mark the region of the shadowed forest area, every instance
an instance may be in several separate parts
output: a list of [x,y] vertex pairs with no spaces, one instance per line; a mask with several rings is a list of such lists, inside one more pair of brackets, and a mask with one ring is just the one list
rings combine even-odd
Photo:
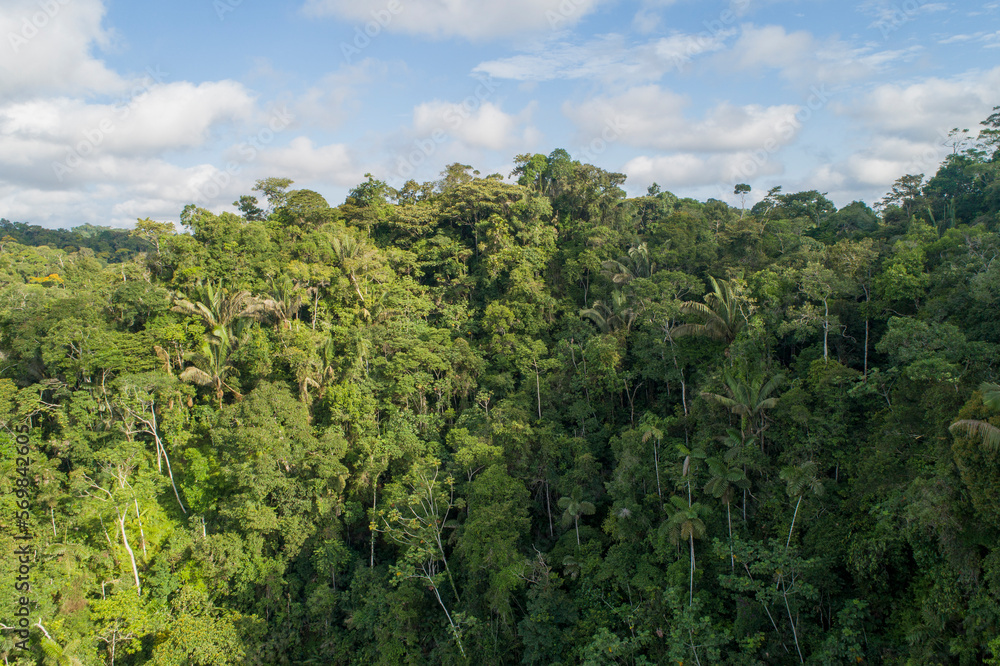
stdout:
[[[23,651],[11,630],[0,634],[0,653],[8,664],[733,664],[1000,664],[1000,111],[999,106],[977,133],[955,132],[954,151],[933,175],[906,174],[874,208],[860,201],[838,209],[821,192],[772,190],[752,207],[680,198],[654,185],[644,197],[626,198],[623,175],[574,161],[566,151],[518,156],[510,178],[449,164],[438,181],[392,188],[370,175],[338,207],[283,178],[266,178],[236,203],[240,215],[185,207],[181,229],[145,218],[132,231],[87,226],[64,232],[0,221],[0,482],[4,553],[14,553],[30,534],[30,640]],[[18,558],[3,557],[4,618],[16,617]]]

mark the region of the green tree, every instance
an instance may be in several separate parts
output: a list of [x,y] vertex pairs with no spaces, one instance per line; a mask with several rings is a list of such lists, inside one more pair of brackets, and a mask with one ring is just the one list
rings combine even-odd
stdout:
[[264,196],[268,203],[267,209],[263,213],[265,218],[270,217],[271,214],[285,205],[288,195],[286,191],[293,183],[292,179],[276,177],[268,177],[257,181],[252,189],[257,192],[259,192]]
[[462,642],[461,620],[450,611],[440,593],[440,584],[446,577],[457,602],[460,598],[447,558],[444,532],[457,526],[449,517],[452,512],[464,508],[465,500],[455,497],[454,481],[451,476],[441,477],[440,462],[432,457],[415,462],[403,480],[388,489],[390,508],[378,510],[373,517],[371,529],[383,533],[391,540],[404,547],[403,557],[393,569],[395,577],[401,580],[416,579],[426,582],[444,612],[459,650],[465,657],[465,651]]
[[772,395],[784,379],[782,374],[776,374],[766,380],[764,374],[755,374],[749,378],[738,378],[726,370],[722,376],[728,396],[705,391],[700,394],[704,399],[722,406],[741,418],[741,429],[743,442],[758,438],[762,451],[764,447],[763,433],[766,428],[766,410],[772,409],[777,405],[778,397]]
[[672,331],[673,338],[691,335],[700,335],[724,341],[727,346],[735,340],[740,331],[744,329],[748,323],[747,304],[745,298],[738,293],[731,282],[708,276],[712,289],[704,297],[704,303],[689,301],[682,303],[680,310],[682,314],[693,315],[703,319],[703,323],[689,323],[676,326]]
[[703,538],[706,533],[706,527],[702,517],[707,513],[707,509],[699,503],[687,501],[675,495],[670,498],[670,515],[664,525],[674,546],[681,540],[687,541],[689,545],[690,556],[689,579],[689,605],[693,605],[694,574],[696,569],[696,563],[694,541]]
[[741,205],[741,218],[744,216],[746,199],[751,190],[751,186],[745,183],[740,183],[735,185],[734,194],[740,197]]
[[[1000,450],[1000,428],[984,420],[966,419],[960,419],[950,425],[949,430],[953,435],[960,434],[979,441],[986,449],[994,451]],[[1000,411],[1000,385],[988,382],[983,382],[980,389],[984,406],[995,411]]]
[[579,520],[582,515],[593,515],[597,509],[594,504],[583,499],[583,488],[580,486],[576,486],[570,495],[564,496],[559,499],[558,504],[559,508],[564,510],[562,519],[564,526],[568,526],[571,522],[575,526],[577,546],[581,545],[579,530]]
[[798,465],[792,465],[781,468],[780,479],[786,482],[786,491],[789,497],[796,498],[796,502],[785,547],[786,551],[789,547],[799,509],[803,499],[808,494],[818,497],[823,495],[824,491],[823,483],[817,476],[818,467],[814,461],[808,461]]
[[735,567],[732,548],[732,526],[730,506],[737,489],[746,490],[749,486],[749,481],[744,471],[740,468],[731,466],[721,458],[713,457],[706,460],[710,476],[710,480],[705,485],[704,490],[723,503],[726,508],[730,545],[731,568]]
[[189,352],[185,358],[193,363],[182,371],[178,377],[181,381],[211,388],[215,395],[218,407],[222,408],[222,398],[228,390],[238,399],[242,398],[240,391],[226,380],[239,373],[231,361],[235,346],[234,341],[227,329],[219,326],[213,338],[203,340],[201,348],[198,352]]

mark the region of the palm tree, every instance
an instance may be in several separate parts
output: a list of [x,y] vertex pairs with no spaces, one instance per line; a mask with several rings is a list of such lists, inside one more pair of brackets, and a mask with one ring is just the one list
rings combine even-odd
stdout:
[[694,545],[694,540],[703,538],[706,532],[706,528],[701,516],[707,512],[704,506],[699,503],[686,502],[683,498],[674,495],[669,499],[674,508],[666,524],[672,544],[677,545],[681,539],[688,541],[690,549],[690,565],[689,604],[693,604],[693,583],[696,564]]
[[609,333],[623,328],[627,333],[638,316],[634,309],[629,305],[627,296],[619,290],[615,290],[612,295],[612,300],[610,304],[597,300],[592,308],[582,309],[578,312],[580,316],[593,322],[602,333]]
[[[953,435],[961,434],[974,439],[978,439],[987,449],[994,451],[1000,450],[1000,428],[985,421],[967,419],[963,419],[952,424],[949,429]],[[983,405],[991,410],[1000,411],[1000,385],[988,382],[983,382],[980,387]]]
[[366,306],[366,300],[360,288],[359,278],[370,270],[378,252],[364,240],[352,235],[346,234],[331,239],[331,245],[342,271],[346,274],[362,305]]
[[659,420],[656,417],[646,414],[643,420],[645,424],[641,442],[646,443],[652,438],[655,442],[653,448],[655,474],[656,476],[658,496],[662,502],[662,494],[659,470],[659,450],[660,444],[663,438],[663,431],[654,424],[659,424]]
[[786,481],[787,485],[786,490],[790,497],[797,497],[785,550],[788,550],[799,508],[802,501],[807,492],[811,492],[815,496],[823,496],[824,490],[822,482],[817,476],[817,464],[811,460],[796,466],[787,466],[780,471],[780,479]]
[[236,369],[229,362],[233,347],[229,331],[224,327],[220,326],[215,329],[212,338],[203,341],[200,352],[186,355],[195,364],[183,370],[178,377],[183,381],[201,386],[208,386],[213,389],[220,409],[222,405],[222,398],[226,390],[232,392],[239,401],[243,396],[233,387],[225,381],[230,374],[237,374]]
[[629,249],[628,255],[615,260],[608,260],[601,263],[604,271],[616,285],[626,285],[638,278],[649,278],[655,271],[656,265],[650,262],[647,244],[644,242],[639,245]]
[[558,506],[564,509],[563,519],[563,524],[566,525],[573,521],[576,532],[577,545],[580,546],[580,539],[578,523],[581,515],[591,515],[595,513],[596,509],[593,503],[583,500],[583,490],[580,486],[576,486],[570,495],[561,497],[558,502]]
[[303,302],[301,289],[286,275],[282,275],[279,279],[270,279],[271,285],[270,298],[258,301],[262,307],[260,311],[272,317],[285,328],[290,328],[290,322],[297,318],[299,310]]
[[241,318],[259,318],[267,309],[264,301],[256,298],[248,291],[230,292],[219,284],[218,287],[210,281],[203,285],[199,282],[192,291],[190,300],[177,295],[174,296],[173,311],[196,316],[201,318],[207,330],[213,332],[220,328],[229,329],[231,322]]
[[[741,432],[744,441],[762,436],[765,426],[765,418],[764,411],[776,407],[778,398],[771,395],[783,379],[783,375],[777,374],[765,382],[762,374],[748,380],[738,379],[726,371],[723,376],[728,396],[703,391],[700,395],[707,400],[722,405],[741,418]],[[761,437],[761,447],[763,451],[763,438]]]
[[704,490],[720,501],[726,506],[731,555],[731,568],[734,568],[734,559],[732,545],[732,530],[730,505],[737,488],[745,490],[750,486],[745,471],[737,467],[731,467],[723,460],[717,457],[706,460],[711,478],[705,486]]
[[703,317],[703,323],[690,323],[677,326],[671,331],[674,337],[690,335],[702,335],[715,339],[724,340],[727,346],[733,342],[739,333],[747,325],[747,318],[743,310],[745,299],[737,293],[730,282],[708,276],[713,289],[703,297],[704,303],[689,301],[683,302],[680,308],[681,313]]

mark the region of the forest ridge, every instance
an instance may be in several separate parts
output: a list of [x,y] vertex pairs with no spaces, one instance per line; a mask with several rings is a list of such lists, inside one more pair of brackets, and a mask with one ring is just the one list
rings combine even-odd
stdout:
[[1000,234],[1000,110],[997,106],[978,132],[953,129],[950,154],[934,175],[905,174],[873,208],[860,201],[838,209],[819,191],[787,193],[776,187],[752,207],[680,198],[654,184],[644,197],[626,198],[623,175],[573,160],[566,151],[518,156],[511,179],[452,163],[436,181],[394,189],[370,174],[336,207],[286,178],[265,178],[221,215],[190,204],[175,225],[143,218],[129,231],[87,226],[63,232],[0,220],[0,473],[4,606],[0,653],[9,664],[846,664],[1000,664]]

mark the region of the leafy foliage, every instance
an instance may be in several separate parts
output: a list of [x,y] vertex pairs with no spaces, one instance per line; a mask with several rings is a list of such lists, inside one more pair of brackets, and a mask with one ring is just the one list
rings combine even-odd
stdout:
[[[436,181],[393,188],[369,173],[339,207],[283,178],[265,178],[236,202],[240,216],[188,206],[180,215],[187,232],[145,218],[130,232],[91,228],[57,232],[4,221],[0,227],[0,523],[32,534],[31,640],[25,653],[5,634],[0,653],[9,663],[228,664],[605,664],[969,664],[996,661],[1000,644],[1000,396],[996,318],[998,271],[997,119],[993,113],[980,135],[954,134],[955,151],[931,178],[907,174],[876,208],[857,201],[838,211],[821,192],[770,192],[753,207],[681,199],[657,186],[630,200],[621,188],[625,177],[573,160],[566,151],[515,157],[514,182],[452,163]],[[0,583],[13,590],[15,563],[2,557]],[[0,545],[14,552],[14,531],[4,528]],[[27,431],[31,461],[16,453]],[[750,197],[750,184],[738,184],[733,196]]]

